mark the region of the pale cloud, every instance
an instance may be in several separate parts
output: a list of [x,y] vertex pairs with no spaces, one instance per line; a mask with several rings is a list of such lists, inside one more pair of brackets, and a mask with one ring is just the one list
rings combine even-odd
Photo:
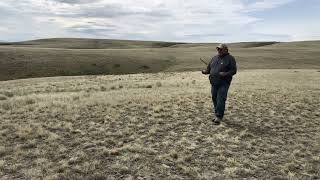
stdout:
[[[316,17],[309,19],[303,19],[303,25],[296,23],[301,21],[289,20],[284,23],[281,21],[275,21],[271,23],[266,24],[262,22],[255,24],[252,29],[250,34],[267,34],[271,36],[277,37],[285,41],[292,41],[313,40],[320,40],[320,24],[316,23],[317,19]],[[279,37],[282,36],[282,38]]]
[[0,31],[1,33],[5,33],[9,32],[9,29],[5,27],[0,27]]
[[72,4],[86,4],[101,1],[99,0],[50,0],[53,1],[61,3]]
[[[147,0],[40,0],[4,0],[0,2],[0,10],[3,9],[6,11],[0,11],[0,23],[8,28],[13,30],[9,33],[1,33],[0,39],[10,40],[23,39],[58,37],[83,37],[106,38],[134,39],[149,40],[182,41],[226,41],[255,40],[259,35],[257,24],[263,20],[249,14],[252,12],[262,11],[279,7],[293,1],[293,0],[212,0],[157,0],[153,1]],[[281,31],[278,37],[276,32],[272,31],[263,30],[260,37],[271,38],[285,37]],[[4,18],[10,13],[10,18]]]
[[245,9],[244,10],[245,12],[260,11],[275,8],[289,3],[294,1],[296,0],[259,0],[261,1],[256,1],[252,3],[248,3]]

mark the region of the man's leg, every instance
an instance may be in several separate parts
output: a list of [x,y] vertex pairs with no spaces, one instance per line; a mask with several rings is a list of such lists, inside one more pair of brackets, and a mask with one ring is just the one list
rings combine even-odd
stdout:
[[227,99],[228,90],[230,85],[230,83],[224,83],[220,85],[217,91],[216,108],[217,112],[216,114],[218,118],[222,119],[224,115],[225,108],[225,104]]
[[217,113],[217,86],[212,84],[211,87],[211,92],[213,105],[213,109],[216,116]]

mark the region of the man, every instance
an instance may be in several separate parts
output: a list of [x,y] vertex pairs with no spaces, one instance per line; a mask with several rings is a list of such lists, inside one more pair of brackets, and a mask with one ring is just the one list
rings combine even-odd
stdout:
[[225,44],[219,44],[216,48],[218,55],[217,55],[213,57],[205,70],[202,70],[202,74],[209,74],[209,78],[211,86],[212,102],[213,100],[214,110],[216,118],[213,119],[213,122],[217,125],[219,125],[223,118],[225,109],[225,104],[227,97],[228,90],[232,80],[232,76],[236,74],[237,70],[236,62],[233,56],[229,54],[227,45]]

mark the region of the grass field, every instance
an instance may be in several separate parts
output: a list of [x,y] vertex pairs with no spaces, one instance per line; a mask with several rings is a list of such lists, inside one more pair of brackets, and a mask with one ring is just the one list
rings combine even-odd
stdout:
[[[210,120],[213,116],[208,78],[198,72],[172,72],[148,74],[66,77],[43,78],[7,81],[0,82],[0,179],[139,179],[239,179],[243,178],[256,179],[320,179],[320,173],[320,72],[316,69],[297,69],[293,70],[275,69],[261,69],[259,70],[240,70],[232,83],[229,94],[225,119],[220,126],[214,126]],[[267,57],[271,52],[264,48],[255,48]],[[44,57],[47,51],[36,49],[42,52]],[[240,58],[242,52],[235,52]],[[317,65],[320,61],[312,61]],[[163,50],[153,50],[159,53]],[[277,57],[285,56],[280,53]],[[21,51],[17,50],[17,57]],[[208,53],[209,49],[203,48]]]
[[[216,54],[215,44],[203,43],[186,43],[139,41],[112,40],[94,39],[58,39],[46,39],[14,43],[0,43],[0,81],[24,78],[58,76],[97,75],[139,73],[170,72],[196,71],[201,70],[204,66],[199,60],[200,56],[208,61],[212,56]],[[320,69],[320,50],[320,41],[305,41],[303,42],[291,42],[287,43],[271,42],[251,42],[233,43],[229,44],[231,52],[236,58],[240,69]]]

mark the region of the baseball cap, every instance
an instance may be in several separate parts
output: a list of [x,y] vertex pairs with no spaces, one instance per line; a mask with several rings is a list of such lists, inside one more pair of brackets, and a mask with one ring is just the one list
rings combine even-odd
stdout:
[[223,49],[224,48],[228,49],[228,46],[226,44],[222,43],[217,46],[216,47],[216,48]]

